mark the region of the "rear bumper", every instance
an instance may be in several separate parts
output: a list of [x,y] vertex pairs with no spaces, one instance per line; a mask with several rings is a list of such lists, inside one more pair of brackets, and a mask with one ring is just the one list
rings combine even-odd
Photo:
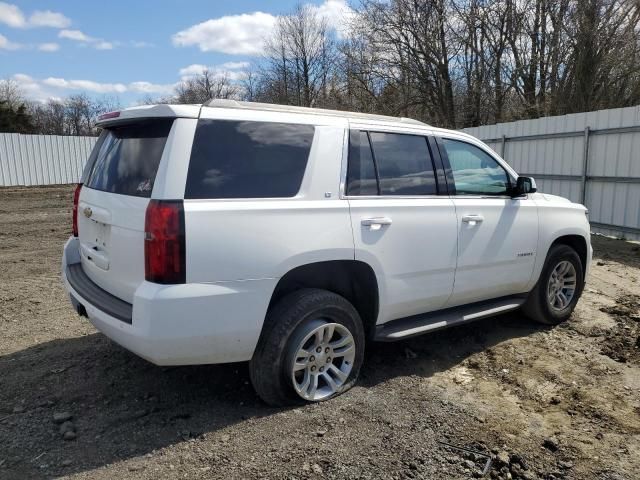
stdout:
[[[78,240],[72,236],[65,244],[62,263],[62,280],[75,308],[79,305],[83,307],[91,323],[100,331],[125,348],[155,364],[162,365],[183,365],[247,361],[251,358],[259,337],[272,292],[278,280],[274,279],[239,281],[211,284],[160,285],[144,281],[136,290],[132,304],[127,304],[101,289],[79,273],[77,265],[80,261]],[[130,305],[131,319],[128,323],[121,313],[126,305]],[[119,309],[113,309],[113,302],[120,302]]]
[[[67,264],[64,273],[67,281],[74,291],[88,301],[94,307],[115,318],[128,324],[132,324],[132,305],[114,296],[97,286],[86,274],[82,268],[81,263]],[[72,297],[72,302],[77,311],[79,307],[74,302]]]

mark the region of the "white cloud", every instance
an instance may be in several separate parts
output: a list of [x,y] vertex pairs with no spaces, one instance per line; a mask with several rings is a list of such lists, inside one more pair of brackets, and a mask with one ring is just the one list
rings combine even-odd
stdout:
[[36,11],[29,17],[29,25],[35,27],[42,27],[65,28],[69,27],[71,24],[71,20],[59,12],[45,11]]
[[173,35],[172,40],[175,46],[198,46],[201,51],[215,51],[230,54],[259,55],[262,51],[264,40],[272,30],[276,21],[276,17],[270,14],[261,12],[253,12],[255,13],[227,16],[209,20],[192,26]]
[[23,14],[21,10],[17,6],[9,4],[4,2],[0,2],[0,23],[4,23],[10,27],[19,28],[24,28],[27,23]]
[[179,70],[179,74],[182,76],[190,76],[197,75],[201,73],[206,69],[209,68],[205,65],[201,64],[192,64]]
[[348,34],[349,24],[353,19],[356,14],[354,10],[350,8],[344,0],[325,0],[325,2],[318,6],[312,5],[311,8],[314,9],[319,16],[325,18],[329,27],[335,29],[339,37],[346,37]]
[[97,41],[96,39],[87,35],[79,30],[70,30],[64,29],[66,30],[61,30],[58,34],[58,38],[68,39],[76,41],[88,43]]
[[112,50],[116,45],[120,45],[120,42],[112,42],[90,36],[79,30],[71,30],[65,29],[58,32],[58,37],[61,38],[79,42],[83,45],[87,45],[99,50]]
[[67,79],[55,77],[49,77],[42,80],[35,79],[28,75],[19,73],[10,77],[19,84],[27,97],[34,100],[41,101],[46,101],[52,98],[59,98],[65,96],[69,93],[75,91],[87,92],[99,94],[122,94],[127,93],[150,94],[169,94],[173,92],[176,84],[156,84],[144,81],[139,81],[128,83],[105,83],[88,80],[81,80]]
[[128,85],[128,89],[133,92],[139,93],[156,94],[166,94],[171,93],[174,89],[176,85],[174,84],[154,84],[149,82],[141,81],[133,82]]
[[220,65],[219,66],[220,69],[230,70],[234,70],[245,69],[249,67],[250,63],[245,61],[243,62],[226,62]]
[[[276,25],[277,17],[267,13],[256,12],[246,14],[226,16],[214,19],[210,19],[181,31],[172,36],[172,41],[175,46],[197,46],[202,52],[213,51],[229,54],[252,55],[260,55],[263,51],[265,39],[269,37]],[[326,0],[321,5],[308,4],[319,16],[326,19],[328,26],[336,31],[339,37],[343,37],[347,35],[350,20],[356,15],[355,11],[348,6],[346,0]]]
[[0,2],[0,22],[14,28],[44,27],[65,28],[71,25],[71,20],[61,13],[49,11],[36,11],[32,13],[28,20],[26,18],[24,14],[18,6],[4,2]]
[[121,83],[102,83],[86,80],[68,80],[61,78],[50,77],[42,81],[43,84],[52,87],[71,90],[83,90],[98,93],[123,93],[127,91],[127,86]]
[[114,44],[110,42],[104,41],[100,41],[94,44],[95,48],[99,50],[110,50],[114,48]]
[[38,46],[38,50],[42,51],[43,52],[53,52],[58,51],[60,47],[59,44],[55,43],[51,42],[53,43],[43,43],[39,45]]
[[22,45],[12,42],[0,33],[0,50],[16,50],[22,48]]
[[203,71],[207,70],[217,77],[225,77],[233,81],[243,78],[245,74],[244,70],[249,67],[249,62],[228,62],[218,65],[193,64],[178,70],[182,80],[186,80],[190,77],[201,74]]
[[36,80],[29,76],[24,74],[15,74],[10,78],[19,84],[26,97],[34,100],[41,101],[45,101],[49,99],[52,95],[47,92],[42,87]]

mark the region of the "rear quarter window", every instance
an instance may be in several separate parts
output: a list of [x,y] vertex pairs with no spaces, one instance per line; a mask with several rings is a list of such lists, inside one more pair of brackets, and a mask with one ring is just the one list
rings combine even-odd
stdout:
[[174,119],[159,119],[112,127],[103,130],[92,152],[83,175],[83,184],[90,188],[103,191],[125,195],[150,198],[159,164]]
[[280,197],[293,197],[298,193],[306,167],[314,133],[314,126],[308,125],[266,122],[215,120],[202,119],[198,122],[193,144],[185,191],[185,199],[259,198]]

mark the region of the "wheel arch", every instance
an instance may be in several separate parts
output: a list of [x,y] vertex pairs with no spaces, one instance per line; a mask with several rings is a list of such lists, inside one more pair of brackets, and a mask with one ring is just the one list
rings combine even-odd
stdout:
[[368,336],[374,331],[379,311],[379,289],[377,279],[373,269],[369,264],[356,260],[332,260],[311,263],[298,266],[288,271],[278,282],[272,294],[269,304],[269,310],[281,299],[292,292],[305,288],[315,288],[327,290],[342,296],[350,302],[358,312],[362,320],[365,332]]
[[547,254],[553,246],[563,244],[561,245],[566,245],[574,249],[580,258],[583,269],[583,273],[586,277],[588,254],[588,247],[587,240],[582,235],[576,234],[571,234],[567,235],[563,235],[557,238],[552,242],[547,251]]

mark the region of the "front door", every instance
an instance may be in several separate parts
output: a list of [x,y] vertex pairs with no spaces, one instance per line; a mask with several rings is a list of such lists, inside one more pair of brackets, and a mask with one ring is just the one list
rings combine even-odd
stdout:
[[431,153],[425,136],[396,133],[351,130],[346,193],[349,200],[355,247],[355,258],[373,266],[378,282],[380,298],[378,323],[439,309],[445,305],[452,293],[456,261],[457,239],[457,223],[453,201],[446,195],[438,195]]
[[512,199],[509,193],[514,180],[504,167],[486,150],[460,138],[439,138],[440,152],[450,168],[450,192],[456,211],[458,235],[458,256],[453,293],[447,306],[460,305],[524,292],[531,278],[537,252],[538,230],[538,213],[534,201],[524,196]]

